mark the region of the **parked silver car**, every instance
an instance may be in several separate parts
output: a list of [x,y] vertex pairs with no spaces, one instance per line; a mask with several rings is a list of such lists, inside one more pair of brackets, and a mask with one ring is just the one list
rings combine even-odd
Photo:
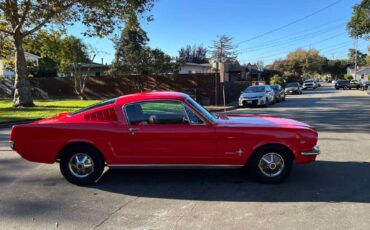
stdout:
[[297,82],[290,82],[292,83],[288,83],[285,89],[285,93],[288,94],[302,94],[302,89],[299,83]]
[[268,85],[259,85],[257,86],[250,86],[245,90],[241,92],[241,94],[239,98],[239,106],[255,106],[262,105],[266,106],[272,103],[275,103],[275,94],[272,88]]

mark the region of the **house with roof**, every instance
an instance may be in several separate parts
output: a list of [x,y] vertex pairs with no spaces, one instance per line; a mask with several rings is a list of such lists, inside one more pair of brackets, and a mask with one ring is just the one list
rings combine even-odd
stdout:
[[365,80],[370,80],[369,78],[370,76],[370,66],[362,66],[357,68],[356,77],[355,74],[354,68],[348,67],[347,70],[347,74],[351,74],[354,80],[360,80],[358,81]]
[[370,66],[365,66],[363,67],[362,67],[357,70],[356,77],[360,80],[370,80]]
[[243,81],[256,82],[265,81],[265,79],[268,74],[266,70],[262,70],[257,67],[257,65],[248,63],[249,64],[243,65],[239,65],[241,64],[237,61],[232,61],[234,62],[220,63],[219,64],[219,68],[221,80],[221,82],[232,82]]
[[[90,63],[78,63],[76,67],[76,70],[80,76],[99,77],[107,76],[107,72],[109,69],[109,65],[92,62]],[[70,77],[74,76],[74,73],[72,72],[68,73],[58,73],[58,76],[63,77]]]
[[[15,72],[14,69],[8,69],[6,66],[6,62],[0,59],[0,76],[7,77],[11,77],[15,76]],[[27,62],[33,62],[36,67],[40,66],[39,65],[39,60],[41,57],[31,53],[25,52],[25,57]]]
[[179,74],[188,74],[205,73],[212,73],[212,66],[211,64],[207,64],[189,63],[189,62],[181,65],[180,69]]

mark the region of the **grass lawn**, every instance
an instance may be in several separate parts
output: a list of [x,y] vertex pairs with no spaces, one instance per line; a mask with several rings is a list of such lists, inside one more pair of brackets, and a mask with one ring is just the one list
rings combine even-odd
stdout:
[[63,112],[67,112],[74,111],[79,109],[90,105],[99,102],[99,100],[88,100],[84,101],[78,100],[34,100],[36,107],[28,108],[12,108],[12,99],[0,99],[0,123],[32,119],[37,119],[51,117]]

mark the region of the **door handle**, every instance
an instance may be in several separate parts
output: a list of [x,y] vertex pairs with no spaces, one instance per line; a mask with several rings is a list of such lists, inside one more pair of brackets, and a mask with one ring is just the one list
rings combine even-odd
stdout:
[[129,128],[129,132],[131,132],[133,134],[137,131],[141,129],[139,128]]

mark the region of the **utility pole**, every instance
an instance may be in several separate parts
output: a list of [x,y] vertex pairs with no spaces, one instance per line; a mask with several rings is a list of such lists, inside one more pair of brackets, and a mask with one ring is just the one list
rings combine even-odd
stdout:
[[354,69],[355,67],[354,72],[354,80],[358,80],[356,79],[357,77],[357,56],[358,50],[357,52],[358,46],[358,38],[356,35],[355,44],[355,65]]

